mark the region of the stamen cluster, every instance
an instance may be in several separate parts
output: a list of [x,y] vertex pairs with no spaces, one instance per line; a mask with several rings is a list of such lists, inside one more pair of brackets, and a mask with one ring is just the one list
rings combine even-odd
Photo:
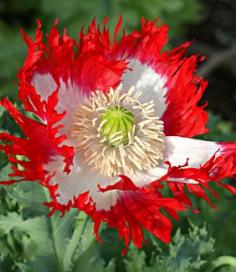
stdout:
[[[77,144],[77,151],[84,155],[84,160],[91,168],[95,169],[105,176],[115,176],[123,173],[128,174],[132,174],[137,170],[146,170],[158,166],[163,159],[163,151],[164,147],[163,136],[163,123],[156,115],[153,101],[142,103],[138,100],[143,95],[132,87],[128,92],[124,92],[121,85],[116,90],[112,89],[106,94],[98,90],[91,94],[79,108],[74,117],[74,121],[71,134],[72,138],[76,140]],[[127,122],[125,126],[120,125],[120,121]],[[116,118],[113,117],[116,113]]]

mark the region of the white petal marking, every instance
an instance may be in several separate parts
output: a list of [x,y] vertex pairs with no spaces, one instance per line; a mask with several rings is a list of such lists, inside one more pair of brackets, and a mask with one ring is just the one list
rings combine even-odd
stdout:
[[128,66],[132,69],[126,71],[123,75],[122,82],[124,89],[128,89],[133,86],[144,93],[140,99],[140,102],[148,102],[151,100],[153,100],[155,104],[158,117],[161,117],[165,111],[167,107],[166,100],[167,89],[165,86],[167,81],[166,77],[159,74],[153,70],[149,65],[143,64],[137,60],[131,59]]
[[[69,79],[65,82],[61,79],[60,79],[58,95],[58,103],[56,107],[57,112],[60,113],[66,112],[66,116],[59,122],[65,126],[59,130],[59,135],[65,134],[68,139],[62,144],[74,145],[74,141],[70,138],[70,134],[69,130],[73,121],[73,117],[76,110],[82,102],[85,97],[84,93],[80,89],[80,88]],[[46,101],[51,94],[57,89],[57,84],[50,73],[41,74],[37,73],[33,76],[32,84],[36,90],[39,95],[41,95],[42,100]],[[33,103],[31,102],[32,106],[35,107]]]
[[198,168],[210,159],[220,148],[220,147],[217,143],[213,142],[195,139],[181,137],[175,136],[165,136],[165,150],[164,154],[165,160],[170,162],[172,166],[184,165],[189,157],[188,165],[188,167],[193,167]]
[[49,73],[41,74],[37,73],[33,76],[32,83],[38,94],[40,94],[42,98],[42,100],[47,100],[48,97],[56,90],[57,86],[57,85],[51,74]]
[[85,96],[82,92],[77,85],[73,84],[71,80],[69,79],[66,84],[61,78],[60,82],[59,95],[58,100],[58,104],[56,108],[56,110],[60,113],[66,112],[66,114],[60,123],[64,125],[64,127],[60,130],[60,134],[66,134],[69,140],[63,143],[64,144],[69,144],[74,146],[74,142],[70,137],[70,131],[71,125],[73,122],[74,115],[79,106],[83,101],[85,97]]
[[75,156],[74,163],[69,174],[63,172],[64,167],[63,158],[59,156],[53,157],[53,161],[49,162],[45,167],[45,170],[52,174],[55,170],[57,171],[52,181],[53,184],[58,184],[58,194],[59,192],[58,203],[65,204],[72,200],[79,195],[83,193],[88,192],[92,199],[95,203],[97,210],[103,209],[108,210],[116,203],[118,197],[118,193],[116,190],[104,192],[100,192],[97,186],[105,187],[109,185],[113,184],[117,182],[117,177],[113,178],[110,178],[102,176],[88,167],[84,164],[83,164],[82,160]]
[[155,167],[157,168],[153,168],[146,171],[136,171],[135,174],[131,175],[127,175],[135,184],[137,186],[141,187],[147,185],[147,184],[160,178],[166,174],[166,172],[167,168]]

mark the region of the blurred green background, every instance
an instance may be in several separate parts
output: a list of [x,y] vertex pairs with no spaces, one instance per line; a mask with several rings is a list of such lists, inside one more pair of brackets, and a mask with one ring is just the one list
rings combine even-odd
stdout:
[[[104,226],[102,232],[104,243],[100,244],[94,241],[91,222],[83,216],[73,211],[61,220],[57,214],[51,218],[46,218],[47,210],[40,204],[47,200],[47,194],[38,186],[34,184],[20,184],[5,188],[0,187],[0,272],[17,271],[25,272],[114,271],[140,272],[145,271],[171,272],[204,271],[236,271],[236,239],[235,235],[236,219],[236,211],[234,207],[235,198],[227,192],[217,189],[221,195],[221,200],[217,203],[218,210],[210,209],[203,201],[196,200],[196,206],[201,210],[201,214],[184,213],[175,228],[173,243],[167,246],[162,244],[148,234],[147,242],[143,250],[138,250],[132,247],[126,257],[121,257],[121,252],[123,245],[113,230],[109,230]],[[26,48],[19,34],[19,29],[24,28],[26,32],[33,35],[36,17],[42,20],[44,32],[49,32],[55,18],[60,18],[59,29],[66,27],[70,35],[76,38],[82,25],[87,26],[95,16],[100,23],[104,17],[108,15],[110,28],[114,28],[120,14],[124,20],[123,25],[127,31],[139,28],[141,16],[150,19],[158,17],[170,26],[170,38],[169,49],[187,40],[193,41],[190,53],[196,53],[207,56],[207,60],[200,66],[199,73],[209,80],[209,86],[204,100],[208,99],[209,105],[210,118],[208,126],[211,132],[204,139],[228,141],[236,140],[236,110],[236,0],[230,0],[123,0],[31,0],[0,0],[0,97],[7,96],[17,102],[17,88],[16,73],[23,63],[26,53]],[[21,133],[4,111],[0,108],[0,128],[16,134]],[[1,181],[5,177],[9,170],[5,157],[1,155]]]

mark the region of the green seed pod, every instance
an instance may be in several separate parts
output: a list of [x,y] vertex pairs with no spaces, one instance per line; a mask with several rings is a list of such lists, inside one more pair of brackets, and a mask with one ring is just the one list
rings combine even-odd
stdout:
[[133,113],[129,111],[125,108],[120,106],[114,106],[107,108],[101,116],[99,122],[100,120],[99,132],[103,140],[104,139],[110,145],[114,147],[116,147],[120,145],[120,144],[127,145],[129,142],[129,134],[131,134],[132,135],[135,122],[135,119]]

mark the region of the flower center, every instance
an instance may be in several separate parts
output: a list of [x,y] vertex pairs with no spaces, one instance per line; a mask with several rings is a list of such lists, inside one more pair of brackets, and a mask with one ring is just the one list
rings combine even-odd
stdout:
[[142,93],[132,88],[127,91],[123,91],[121,86],[116,89],[112,89],[106,94],[98,90],[90,95],[78,109],[74,117],[74,122],[71,129],[71,136],[77,143],[77,152],[90,167],[97,170],[101,175],[110,176],[108,177],[124,174],[124,175],[133,174],[138,170],[142,171],[157,167],[163,160],[164,140],[163,123],[156,114],[153,101],[141,103],[139,99]]
[[128,144],[134,129],[135,118],[132,112],[121,106],[110,106],[112,107],[108,107],[100,117],[99,124],[99,132],[101,136],[110,146],[115,147],[116,147],[121,144],[126,145]]

